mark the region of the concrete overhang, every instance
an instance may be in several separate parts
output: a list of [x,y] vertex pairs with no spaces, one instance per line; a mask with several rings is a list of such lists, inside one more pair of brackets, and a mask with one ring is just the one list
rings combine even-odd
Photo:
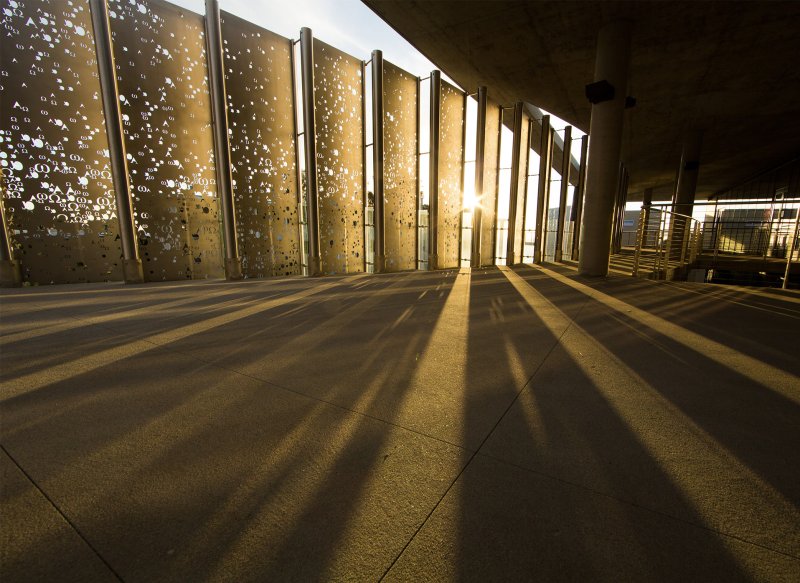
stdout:
[[800,2],[578,2],[362,0],[370,8],[466,90],[473,91],[479,84],[488,86],[490,97],[506,106],[521,100],[537,105],[588,133],[591,109],[583,88],[593,80],[596,35],[603,23],[623,17],[633,22],[630,80],[627,94],[637,98],[636,106],[626,111],[622,156],[630,172],[630,200],[640,199],[644,188],[653,188],[656,200],[670,199],[680,158],[682,137],[693,130],[704,132],[697,198],[706,198],[800,154],[800,71],[796,55],[800,54]]

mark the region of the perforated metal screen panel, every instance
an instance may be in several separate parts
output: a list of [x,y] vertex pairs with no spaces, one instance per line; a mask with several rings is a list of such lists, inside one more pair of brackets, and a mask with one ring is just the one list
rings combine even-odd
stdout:
[[21,264],[23,281],[34,283],[75,283],[122,279],[121,264],[114,194],[108,157],[90,13],[88,3],[51,0],[6,0],[0,13],[0,164],[2,174],[4,202],[14,254]]
[[291,41],[230,14],[221,13],[232,168],[237,225],[237,239],[245,277],[257,277],[300,274],[300,234],[298,220],[296,158],[294,139],[294,115],[291,58]]
[[385,210],[385,239],[386,271],[412,270],[416,268],[417,190],[417,104],[418,96],[417,77],[384,60],[383,90],[384,94],[384,176]]
[[494,231],[496,215],[498,170],[499,156],[500,106],[490,101],[487,104],[485,137],[483,195],[481,199],[482,214],[481,233],[481,260],[484,265],[492,265],[494,261]]
[[464,93],[447,83],[442,81],[440,134],[439,140],[438,223],[438,268],[459,267],[462,205],[463,137],[465,116],[464,105]]
[[364,204],[363,181],[364,164],[363,123],[363,78],[361,61],[315,38],[313,44],[315,67],[314,74],[317,157],[319,223],[321,270],[328,274],[361,272],[365,271],[364,250]]
[[203,17],[158,0],[138,0],[135,4],[124,0],[110,0],[109,10],[132,191],[134,212],[145,279],[149,281],[223,277],[220,216],[216,194],[210,103],[206,64]]
[[515,231],[514,246],[515,260],[521,263],[525,235],[523,230],[525,223],[525,212],[527,167],[529,119],[527,115],[523,114],[522,118],[519,161],[519,172],[516,178],[518,182],[517,197],[517,203],[515,219]]

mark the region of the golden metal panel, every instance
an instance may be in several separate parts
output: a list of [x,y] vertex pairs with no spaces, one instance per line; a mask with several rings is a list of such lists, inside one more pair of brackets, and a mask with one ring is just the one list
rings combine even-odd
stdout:
[[464,93],[444,81],[442,86],[440,131],[439,142],[438,221],[438,268],[450,268],[459,267],[462,205],[463,149],[463,129],[465,121],[464,100]]
[[525,214],[527,162],[529,149],[528,147],[529,117],[523,113],[522,120],[519,159],[519,172],[516,178],[518,182],[517,199],[517,206],[515,220],[515,237],[514,244],[515,260],[522,263],[522,256],[525,234],[523,230]]
[[383,92],[384,96],[384,182],[385,204],[385,239],[386,271],[416,270],[417,187],[417,77],[384,60]]
[[68,3],[55,0],[26,0],[5,4],[0,17],[0,118],[2,185],[11,242],[15,257],[20,260],[23,280],[34,284],[92,282],[123,279],[114,193],[108,156],[90,13],[87,2]]
[[145,280],[150,281],[224,277],[219,208],[216,193],[211,112],[205,55],[204,22],[201,16],[159,0],[142,0],[133,4],[123,0],[111,0],[109,7],[125,140],[132,186],[134,213]]
[[481,228],[481,257],[483,265],[492,265],[494,261],[495,250],[494,235],[496,216],[499,152],[500,142],[499,138],[500,126],[500,106],[490,100],[487,102],[485,144],[484,179],[484,193],[481,199],[482,212],[483,214]]
[[252,24],[231,14],[221,12],[224,53],[234,197],[237,223],[237,238],[245,277],[259,277],[301,274],[297,195],[296,155],[294,141],[294,117],[290,40]]
[[364,272],[365,268],[364,255],[364,200],[363,183],[364,161],[363,126],[363,79],[361,61],[319,40],[314,38],[314,72],[319,218],[321,271],[326,274]]

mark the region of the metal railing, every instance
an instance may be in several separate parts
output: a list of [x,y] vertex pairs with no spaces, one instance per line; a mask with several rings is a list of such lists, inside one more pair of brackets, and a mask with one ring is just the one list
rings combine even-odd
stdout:
[[701,240],[700,222],[690,216],[672,212],[668,210],[643,207],[640,214],[636,237],[636,243],[632,275],[637,277],[640,272],[647,271],[659,279],[666,278],[669,271],[688,265],[694,262],[699,252]]

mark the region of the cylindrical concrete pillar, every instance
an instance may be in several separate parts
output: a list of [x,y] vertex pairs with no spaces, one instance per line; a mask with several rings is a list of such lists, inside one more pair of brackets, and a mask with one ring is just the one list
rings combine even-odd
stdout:
[[511,163],[511,179],[509,199],[509,214],[507,235],[506,260],[506,265],[513,265],[522,259],[515,256],[515,251],[517,247],[515,244],[516,236],[516,221],[519,191],[519,182],[522,126],[523,106],[523,102],[517,102],[514,107],[513,122],[512,158]]
[[484,179],[485,157],[487,99],[487,90],[486,86],[479,86],[477,94],[476,154],[475,159],[475,176],[474,189],[477,202],[473,210],[471,262],[471,267],[481,267],[481,259],[482,211],[482,205],[484,190]]
[[372,50],[372,94],[373,162],[374,186],[374,272],[381,273],[385,268],[385,209],[384,176],[384,113],[383,90],[383,61],[382,50]]
[[236,220],[233,194],[227,108],[227,95],[225,86],[224,57],[221,34],[221,21],[218,0],[205,0],[205,21],[210,93],[212,109],[214,148],[217,189],[222,214],[223,230],[223,239],[225,250],[225,272],[227,280],[237,280],[243,277],[241,260],[236,237]]
[[115,194],[115,199],[119,228],[119,235],[123,258],[123,275],[125,283],[140,283],[144,281],[142,263],[139,257],[133,213],[128,169],[124,143],[115,65],[112,47],[109,18],[106,0],[90,0],[90,4],[101,93],[109,151],[109,157]]
[[565,227],[567,198],[571,166],[571,144],[572,126],[566,126],[564,132],[564,144],[562,154],[562,176],[559,207],[557,231],[557,235],[554,258],[556,262],[562,261],[563,251],[563,240]]
[[699,162],[702,144],[702,133],[698,131],[691,131],[685,135],[682,147],[682,152],[676,187],[674,212],[685,215],[691,216],[694,202],[699,170]]
[[588,159],[587,178],[580,248],[579,274],[593,276],[604,276],[608,274],[612,229],[617,190],[625,103],[627,89],[630,49],[631,25],[629,21],[619,20],[607,24],[599,31],[596,54],[594,82],[606,81],[615,89],[613,98],[592,105]]
[[301,57],[302,97],[306,171],[306,182],[308,245],[308,275],[313,276],[321,275],[318,217],[318,181],[316,155],[316,137],[315,114],[313,36],[311,29],[303,27],[300,34]]
[[430,77],[430,90],[429,161],[430,165],[429,180],[429,270],[438,269],[438,225],[439,179],[439,158],[441,103],[441,74],[440,70],[433,70]]

